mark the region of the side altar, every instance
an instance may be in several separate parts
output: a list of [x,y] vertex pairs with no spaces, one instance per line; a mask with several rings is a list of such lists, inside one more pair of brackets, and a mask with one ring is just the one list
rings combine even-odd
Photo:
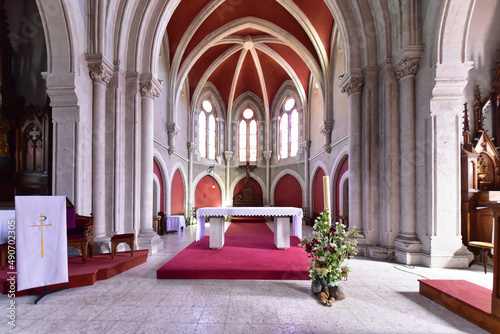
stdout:
[[275,244],[278,249],[286,249],[290,247],[290,221],[289,217],[293,217],[293,228],[292,235],[302,238],[302,219],[303,213],[301,208],[291,207],[207,207],[196,210],[196,216],[198,220],[196,242],[205,236],[205,217],[210,216],[210,234],[209,247],[213,249],[218,249],[222,248],[224,244],[225,220],[224,216],[269,216],[274,217],[274,240]]

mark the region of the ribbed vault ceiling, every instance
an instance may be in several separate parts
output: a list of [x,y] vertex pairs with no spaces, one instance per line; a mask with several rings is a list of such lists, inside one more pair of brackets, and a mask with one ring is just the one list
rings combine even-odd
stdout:
[[200,0],[180,1],[167,26],[168,49],[171,69],[177,91],[181,90],[186,78],[188,81],[191,98],[195,98],[205,83],[210,82],[216,87],[228,107],[243,93],[250,92],[259,97],[268,108],[279,88],[288,80],[292,80],[302,98],[307,98],[311,74],[321,85],[328,65],[333,26],[333,17],[323,0],[251,0],[232,0],[222,1]]

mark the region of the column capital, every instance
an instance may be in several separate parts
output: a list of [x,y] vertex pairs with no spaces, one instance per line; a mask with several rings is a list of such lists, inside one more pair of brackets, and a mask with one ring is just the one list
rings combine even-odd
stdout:
[[86,54],[85,58],[87,62],[89,73],[89,75],[93,82],[97,82],[106,85],[108,84],[113,74],[114,66],[104,57],[100,54]]
[[352,94],[357,93],[361,93],[364,84],[364,80],[363,71],[360,69],[352,69],[347,73],[339,77],[340,81],[339,85],[342,93],[347,93],[349,97]]
[[141,82],[139,84],[139,90],[142,97],[147,97],[152,98],[159,97],[160,93],[162,89],[162,81],[160,81],[153,77],[148,75],[149,76],[144,76],[141,78]]
[[323,135],[328,136],[330,135],[333,128],[333,121],[329,120],[324,120],[322,124],[320,124],[320,130]]
[[233,151],[225,151],[224,153],[224,157],[226,161],[227,162],[232,159],[233,153]]
[[176,123],[170,122],[167,125],[167,131],[169,136],[176,136],[179,132],[180,128]]
[[421,54],[423,50],[423,46],[419,45],[409,46],[399,52],[394,58],[394,68],[395,74],[398,80],[409,75],[416,75],[421,57]]
[[187,149],[189,153],[193,152],[193,151],[197,150],[198,146],[195,142],[187,142]]
[[270,160],[272,156],[272,151],[270,150],[266,150],[268,151],[263,151],[263,155],[267,162],[268,161]]
[[301,143],[301,147],[304,151],[308,151],[310,149],[311,145],[311,140],[306,140]]

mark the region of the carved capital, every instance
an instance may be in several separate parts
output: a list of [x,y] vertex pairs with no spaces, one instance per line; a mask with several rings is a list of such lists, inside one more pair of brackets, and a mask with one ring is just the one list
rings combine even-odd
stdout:
[[410,75],[415,75],[417,72],[420,60],[420,57],[408,58],[410,57],[406,57],[396,64],[394,68],[395,74],[398,80],[399,80],[404,77]]
[[180,127],[175,123],[170,123],[170,121],[167,125],[167,128],[168,136],[171,137],[177,136],[178,132],[179,134]]
[[112,72],[106,68],[102,62],[98,63],[92,63],[88,65],[89,73],[90,76],[93,82],[97,82],[102,83],[106,85],[109,83],[110,79],[112,76]]
[[233,151],[225,151],[224,153],[224,157],[226,161],[227,162],[232,159],[233,153]]
[[310,140],[306,140],[301,143],[301,147],[304,151],[308,151],[309,150],[311,146],[311,142]]
[[192,142],[187,142],[187,148],[188,152],[192,152],[197,150],[198,147],[196,143]]
[[152,98],[159,97],[160,93],[160,89],[155,85],[154,85],[152,81],[147,81],[149,82],[143,82],[139,83],[139,90],[142,97],[147,97]]
[[415,75],[417,72],[423,49],[423,46],[419,45],[408,45],[395,56],[393,61],[395,74],[398,80],[404,77],[411,75]]
[[355,77],[349,76],[345,82],[344,81],[341,89],[342,93],[347,93],[349,97],[352,94],[361,92],[364,84],[364,78],[362,77]]
[[320,130],[323,135],[328,136],[330,135],[333,128],[333,121],[329,121],[331,120],[327,121],[323,121],[323,122],[320,126]]
[[272,156],[272,151],[270,150],[266,150],[268,151],[263,151],[263,155],[267,162],[268,161],[270,160]]

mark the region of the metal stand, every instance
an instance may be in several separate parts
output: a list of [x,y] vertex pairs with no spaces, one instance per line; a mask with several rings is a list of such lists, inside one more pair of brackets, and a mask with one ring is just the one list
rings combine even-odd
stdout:
[[34,304],[36,304],[44,297],[49,294],[63,290],[70,288],[67,286],[53,290],[49,291],[48,290],[47,286],[44,286],[44,291],[40,293],[34,292],[31,294],[40,294],[36,300],[35,300]]

